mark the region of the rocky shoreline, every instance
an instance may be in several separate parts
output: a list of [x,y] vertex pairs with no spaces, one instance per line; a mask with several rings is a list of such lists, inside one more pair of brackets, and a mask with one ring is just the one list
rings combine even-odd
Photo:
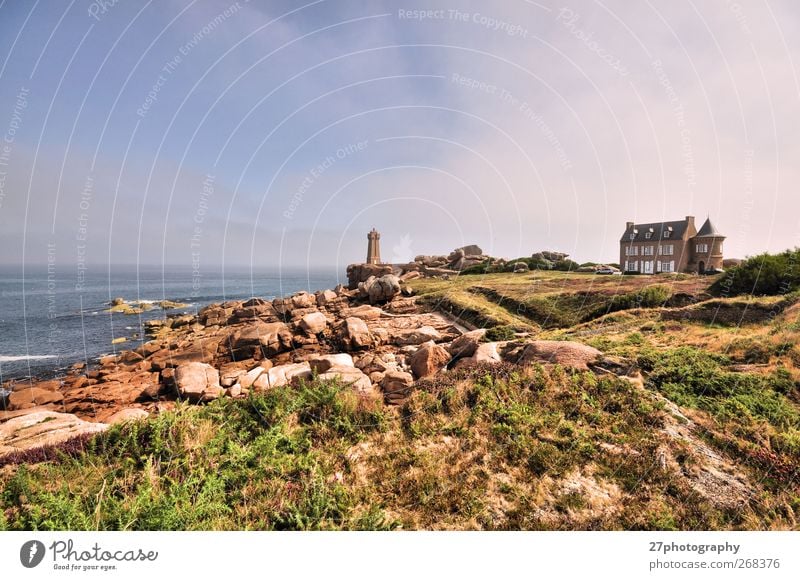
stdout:
[[596,368],[598,372],[619,371],[625,366],[603,357],[600,351],[579,343],[538,341],[522,335],[511,341],[485,342],[484,329],[471,329],[446,314],[418,305],[412,289],[396,275],[386,274],[359,282],[355,288],[338,287],[313,293],[302,292],[269,301],[260,298],[209,305],[194,315],[173,315],[146,325],[150,340],[134,349],[103,357],[91,369],[77,363],[60,379],[20,382],[3,385],[9,394],[0,415],[0,455],[61,443],[82,434],[99,432],[109,424],[136,419],[171,409],[180,400],[201,404],[222,397],[245,398],[248,394],[312,379],[338,379],[365,398],[381,398],[390,405],[401,405],[421,380],[463,365],[546,362],[579,369]]

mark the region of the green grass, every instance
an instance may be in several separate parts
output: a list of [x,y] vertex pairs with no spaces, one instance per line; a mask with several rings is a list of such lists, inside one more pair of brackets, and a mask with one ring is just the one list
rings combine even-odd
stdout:
[[709,412],[723,430],[736,440],[722,440],[722,446],[734,445],[746,460],[749,453],[763,449],[765,445],[775,453],[778,461],[793,470],[800,469],[800,438],[800,409],[796,403],[800,387],[787,370],[778,368],[766,374],[745,373],[728,371],[726,367],[731,361],[728,356],[710,353],[691,347],[681,347],[665,351],[646,350],[639,356],[639,363],[647,373],[648,384],[657,389],[676,404]]
[[[221,399],[203,407],[181,406],[145,421],[117,426],[90,440],[82,452],[65,453],[50,462],[6,467],[0,472],[0,530],[55,530],[72,529],[139,530],[261,529],[270,530],[366,529],[723,529],[743,527],[748,510],[727,511],[714,507],[686,485],[657,470],[654,464],[665,412],[651,394],[622,379],[534,366],[526,369],[505,365],[460,370],[423,381],[403,408],[387,408],[379,401],[362,399],[338,384],[315,381],[300,388],[278,388],[245,400]],[[612,511],[597,510],[587,490],[559,487],[580,475],[620,494]],[[782,446],[797,450],[798,431],[785,429]],[[607,453],[602,445],[628,449],[624,454]]]
[[117,426],[92,440],[85,452],[74,457],[64,456],[58,462],[18,467],[12,475],[3,477],[1,528],[48,530],[57,529],[161,530],[228,529],[383,529],[395,527],[391,519],[378,509],[359,508],[357,494],[332,479],[337,470],[337,454],[369,433],[385,428],[384,407],[366,404],[334,383],[317,383],[298,390],[278,389],[246,401],[223,399],[202,408],[184,406],[149,420]]

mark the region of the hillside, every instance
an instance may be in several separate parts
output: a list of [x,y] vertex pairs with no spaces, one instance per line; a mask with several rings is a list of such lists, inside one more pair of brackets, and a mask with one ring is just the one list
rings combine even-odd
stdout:
[[[376,324],[394,324],[440,310],[456,316],[461,324],[492,327],[480,343],[501,356],[454,365],[457,340],[443,332],[433,346],[407,344],[396,351],[398,357],[439,346],[453,357],[447,368],[415,380],[402,397],[365,395],[348,384],[346,374],[320,378],[317,374],[286,384],[194,405],[184,401],[161,401],[146,420],[118,423],[102,433],[0,457],[0,529],[799,529],[800,459],[800,305],[795,294],[754,299],[712,297],[705,292],[712,280],[690,276],[627,277],[537,272],[412,281],[415,297],[386,305],[381,318],[369,320],[371,334],[380,334]],[[357,362],[384,347],[373,347],[354,356]],[[389,312],[414,308],[410,316]]]

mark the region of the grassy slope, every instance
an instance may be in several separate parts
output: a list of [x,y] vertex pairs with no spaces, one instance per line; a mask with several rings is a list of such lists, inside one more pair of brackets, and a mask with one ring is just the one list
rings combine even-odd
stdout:
[[[442,375],[417,393],[400,409],[359,401],[335,384],[314,383],[301,390],[279,389],[245,401],[221,400],[204,407],[181,407],[140,424],[117,427],[57,461],[0,469],[0,529],[380,529],[403,528],[492,529],[721,529],[799,528],[798,458],[800,454],[800,395],[797,382],[800,365],[800,303],[757,324],[727,325],[661,319],[659,308],[635,308],[536,333],[544,338],[581,340],[613,354],[634,359],[648,372],[645,390],[622,379],[538,368],[464,371]],[[597,291],[592,308],[613,303],[614,295],[632,295],[655,282],[651,277],[605,278],[549,273],[543,275],[462,277],[451,282],[415,281],[414,288],[433,301],[481,298],[472,308],[499,323],[537,329],[539,323],[471,290],[476,285],[516,299],[576,300],[568,294]],[[755,493],[747,506],[721,507],[691,485],[695,459],[664,433],[671,416],[665,409],[663,395],[689,410],[705,443],[743,470]],[[697,278],[675,281],[672,293],[699,294],[703,289]],[[667,473],[657,467],[657,451],[669,445],[677,463]],[[777,300],[765,298],[758,303],[771,309]]]
[[[4,468],[0,527],[8,529],[369,529],[417,528],[480,529],[698,529],[748,526],[760,516],[749,509],[721,510],[699,495],[685,481],[660,471],[655,460],[666,412],[653,396],[626,381],[584,373],[568,376],[563,371],[535,368],[525,374],[505,367],[490,374],[483,370],[456,373],[417,392],[403,410],[363,403],[333,383],[313,383],[300,390],[281,388],[245,401],[221,400],[202,408],[184,407],[143,423],[117,427],[91,441],[84,452],[49,463]],[[774,500],[773,524],[784,525],[783,504]],[[608,453],[603,446],[627,449],[627,454]]]

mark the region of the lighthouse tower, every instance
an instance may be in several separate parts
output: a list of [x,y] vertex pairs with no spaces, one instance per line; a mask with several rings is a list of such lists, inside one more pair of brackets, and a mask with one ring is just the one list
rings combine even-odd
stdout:
[[373,264],[381,264],[380,249],[380,235],[374,228],[367,234],[368,240],[368,247],[366,263]]

